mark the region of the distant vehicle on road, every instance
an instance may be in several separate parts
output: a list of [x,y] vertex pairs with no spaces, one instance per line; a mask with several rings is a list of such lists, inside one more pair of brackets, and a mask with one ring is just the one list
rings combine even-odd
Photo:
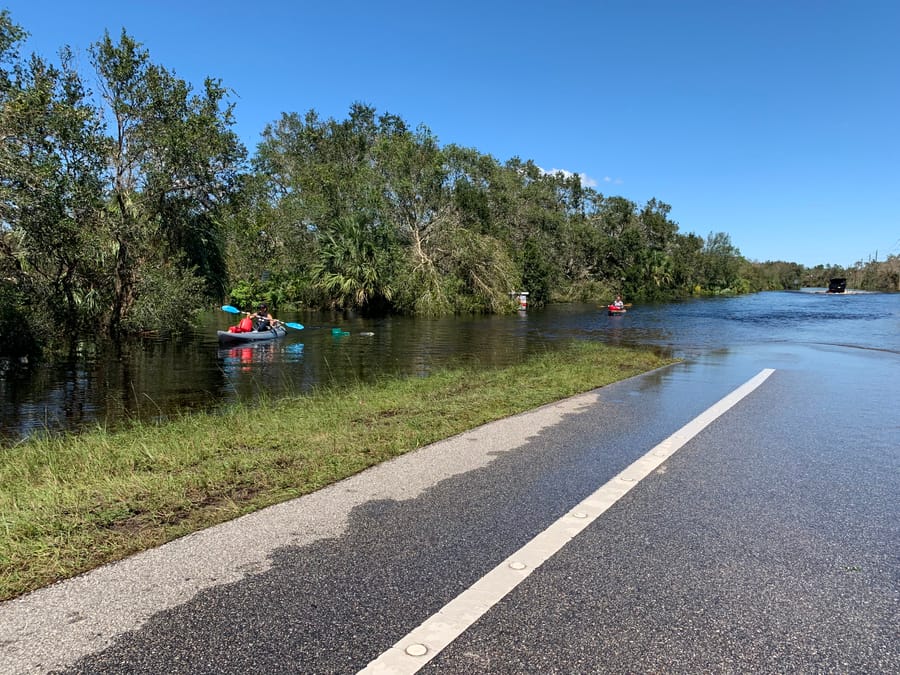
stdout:
[[844,293],[846,289],[846,278],[834,278],[830,280],[828,289],[825,293]]

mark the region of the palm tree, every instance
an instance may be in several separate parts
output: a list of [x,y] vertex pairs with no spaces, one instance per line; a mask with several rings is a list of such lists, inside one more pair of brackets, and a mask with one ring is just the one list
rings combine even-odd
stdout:
[[319,240],[318,258],[311,268],[313,284],[327,296],[332,306],[338,308],[362,308],[380,301],[389,301],[393,294],[387,279],[389,256],[388,250],[378,242],[379,235],[372,223],[363,215],[341,217],[330,229],[320,231]]

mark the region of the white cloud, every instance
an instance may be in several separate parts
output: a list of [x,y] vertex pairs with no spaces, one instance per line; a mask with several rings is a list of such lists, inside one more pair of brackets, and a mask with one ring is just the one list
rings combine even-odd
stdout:
[[[590,187],[592,188],[597,186],[598,182],[584,173],[577,173],[583,187]],[[558,173],[568,178],[577,175],[572,172],[567,170],[554,168],[549,170],[545,170],[541,168],[540,170],[545,174],[550,175],[554,175]]]

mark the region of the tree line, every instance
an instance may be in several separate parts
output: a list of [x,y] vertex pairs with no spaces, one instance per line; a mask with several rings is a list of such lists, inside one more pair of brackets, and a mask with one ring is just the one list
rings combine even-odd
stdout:
[[[122,335],[182,326],[197,312],[224,300],[245,306],[264,298],[271,306],[350,309],[431,316],[456,313],[515,311],[511,293],[526,289],[533,307],[552,301],[605,300],[619,292],[633,302],[794,287],[844,270],[807,269],[791,263],[751,263],[743,258],[726,233],[684,234],[669,216],[672,207],[654,198],[643,205],[584,186],[578,176],[542,171],[534,162],[516,157],[502,162],[475,149],[451,144],[442,146],[426,126],[410,127],[401,117],[355,102],[344,120],[323,119],[314,111],[286,114],[266,127],[252,157],[233,131],[234,111],[225,85],[208,77],[199,90],[151,60],[148,51],[124,30],[115,39],[107,33],[89,48],[94,92],[67,47],[60,50],[59,63],[18,53],[26,34],[3,9],[0,16],[0,352],[24,354],[46,342],[91,333]],[[897,259],[866,265],[863,283],[897,290]]]

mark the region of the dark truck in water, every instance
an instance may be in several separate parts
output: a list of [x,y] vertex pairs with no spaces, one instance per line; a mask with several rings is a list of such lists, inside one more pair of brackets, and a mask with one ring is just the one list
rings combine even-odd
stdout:
[[827,293],[844,293],[846,289],[846,278],[834,278],[830,279],[828,288]]

